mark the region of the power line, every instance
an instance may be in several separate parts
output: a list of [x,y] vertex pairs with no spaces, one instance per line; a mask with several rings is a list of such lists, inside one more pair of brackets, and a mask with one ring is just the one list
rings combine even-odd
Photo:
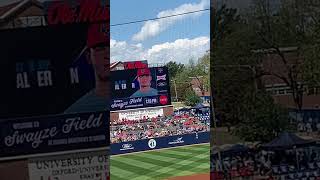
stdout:
[[149,21],[155,20],[168,18],[177,16],[181,16],[183,15],[195,13],[199,12],[208,11],[211,9],[209,8],[205,9],[203,9],[195,11],[193,11],[177,14],[166,16],[156,18],[152,18],[148,19],[140,20],[128,22],[115,24],[111,24],[110,26],[118,26],[132,24],[144,22]]

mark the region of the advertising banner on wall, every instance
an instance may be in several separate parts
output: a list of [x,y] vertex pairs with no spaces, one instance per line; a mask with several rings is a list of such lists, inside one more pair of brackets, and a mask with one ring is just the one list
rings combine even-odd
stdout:
[[150,109],[141,109],[129,111],[121,112],[119,114],[119,119],[134,120],[140,120],[146,118],[152,118],[160,116],[163,116],[164,113],[162,108],[154,108]]
[[155,138],[151,139],[145,139],[141,140],[118,143],[111,144],[111,153],[112,155],[129,153],[134,152],[144,151],[157,149],[174,147],[179,146],[189,145],[196,144],[205,143],[209,143],[210,137],[210,132],[198,132],[200,133],[188,134],[171,136]]
[[0,160],[3,159],[20,158],[18,157],[24,158],[32,155],[46,153],[57,153],[63,151],[68,151],[92,148],[107,147],[107,143],[109,139],[109,135],[105,128],[109,126],[106,120],[109,114],[105,112],[96,112],[94,113],[85,113],[62,115],[39,117],[35,117],[19,119],[10,119],[0,123],[1,128],[0,135]]
[[92,180],[105,180],[109,179],[109,155],[105,152],[88,153],[82,154],[69,154],[60,156],[48,157],[44,158],[30,159],[28,163],[29,175],[29,180]]
[[110,80],[109,65],[109,1],[102,0],[49,1],[22,1],[11,6],[15,9],[27,9],[24,17],[17,17],[13,14],[2,23],[9,24],[18,19],[29,18],[27,12],[34,14],[39,13],[42,17],[43,22],[37,26],[28,27],[28,23],[24,26],[7,28],[0,27],[0,42],[1,62],[0,80],[2,84],[0,96],[0,124],[1,128],[0,135],[0,159],[24,155],[67,150],[83,149],[97,147],[105,147],[109,145],[109,114],[110,92],[108,84]]
[[171,104],[169,79],[167,67],[158,67],[154,68],[146,68],[134,69],[118,71],[112,71],[111,74],[112,99],[111,106],[111,111],[139,108],[169,105]]

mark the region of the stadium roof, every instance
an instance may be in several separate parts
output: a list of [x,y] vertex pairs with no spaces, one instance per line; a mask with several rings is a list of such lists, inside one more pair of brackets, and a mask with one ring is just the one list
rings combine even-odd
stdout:
[[17,6],[20,2],[16,2],[8,5],[2,6],[0,8],[0,17],[3,17],[4,14],[10,11],[13,7]]
[[36,5],[40,7],[42,7],[42,5],[39,1],[35,0],[23,0],[21,1],[20,1],[13,3],[0,7],[0,21],[3,21],[10,16],[15,15],[13,14],[20,10],[26,6],[31,4]]
[[118,65],[118,64],[122,62],[120,61],[116,61],[118,62],[112,62],[110,65],[110,67],[111,69]]

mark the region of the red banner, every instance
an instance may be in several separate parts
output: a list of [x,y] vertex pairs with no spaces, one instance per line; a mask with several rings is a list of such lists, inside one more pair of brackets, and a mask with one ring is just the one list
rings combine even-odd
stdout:
[[135,69],[144,68],[148,68],[148,64],[147,61],[132,61],[130,62],[124,62],[124,68],[127,69]]
[[47,12],[48,12],[47,16],[47,20],[49,25],[63,24],[82,23],[98,23],[107,22],[110,18],[109,10],[109,6],[103,5],[102,5],[100,0],[79,0],[77,5],[73,5],[68,2],[64,1],[57,1],[50,3]]

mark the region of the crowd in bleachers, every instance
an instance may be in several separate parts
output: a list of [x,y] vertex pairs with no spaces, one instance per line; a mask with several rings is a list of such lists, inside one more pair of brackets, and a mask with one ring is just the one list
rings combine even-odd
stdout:
[[320,133],[320,121],[319,116],[320,118],[320,111],[317,115],[311,116],[307,116],[307,114],[303,115],[304,114],[289,113],[292,120],[292,122],[297,124],[297,128],[298,132],[308,132],[306,133],[318,132],[319,135]]
[[293,150],[282,152],[275,153],[270,157],[272,166],[271,167],[271,173],[275,176],[279,177],[281,179],[312,179],[319,178],[320,176],[320,158],[319,149],[317,148],[310,151],[310,148],[306,148],[308,149]]
[[283,151],[274,152],[258,151],[255,152],[253,151],[227,156],[222,156],[220,161],[218,155],[212,156],[211,171],[216,178],[217,179],[225,179],[225,177],[229,177],[262,176],[269,177],[266,179],[285,179],[283,180],[292,179],[315,179],[320,178],[320,149],[316,148],[308,149],[304,149]]
[[299,121],[297,124],[297,128],[299,132],[306,132],[310,133],[312,132],[316,132],[320,133],[320,121],[319,121],[316,119],[312,119],[310,118],[309,120],[305,121]]
[[[212,167],[212,172],[220,173],[220,179],[224,179],[224,178],[229,177],[241,177],[251,176],[253,173],[255,169],[254,168],[254,163],[256,163],[252,157],[248,156],[240,155],[236,155],[238,156],[235,156],[224,158],[220,161],[216,158],[212,158],[212,162],[211,169]],[[216,179],[219,179],[219,178],[216,177]]]
[[118,119],[111,121],[111,129],[110,133],[111,139],[111,143],[115,143],[131,141],[160,137],[178,135],[189,134],[199,132],[203,132],[210,131],[210,118],[207,118],[206,114],[201,115],[190,112],[180,112],[167,117],[161,116],[151,118],[147,117],[137,120]]

